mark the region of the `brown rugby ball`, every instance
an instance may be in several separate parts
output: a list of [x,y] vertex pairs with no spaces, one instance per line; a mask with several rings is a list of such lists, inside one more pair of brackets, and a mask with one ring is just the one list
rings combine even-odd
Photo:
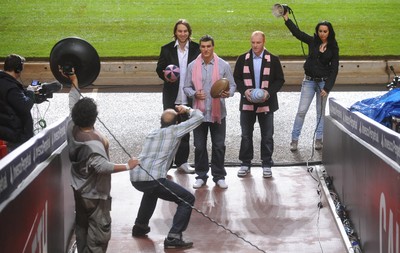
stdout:
[[220,97],[222,92],[225,91],[229,91],[229,81],[227,78],[223,78],[216,81],[211,88],[211,89],[210,93],[213,98],[218,98]]

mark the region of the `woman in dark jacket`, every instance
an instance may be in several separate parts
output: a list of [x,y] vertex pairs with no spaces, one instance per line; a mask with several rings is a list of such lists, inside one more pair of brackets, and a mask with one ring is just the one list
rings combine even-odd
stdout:
[[288,28],[295,37],[308,45],[308,55],[304,64],[305,75],[302,83],[301,94],[297,113],[295,119],[292,132],[290,148],[291,151],[296,151],[304,120],[315,93],[316,99],[317,125],[315,135],[315,149],[320,150],[323,146],[323,132],[325,108],[328,95],[334,85],[338,73],[339,59],[339,48],[335,37],[335,33],[331,23],[327,21],[323,21],[317,24],[313,37],[303,32],[291,21],[286,13],[283,17]]

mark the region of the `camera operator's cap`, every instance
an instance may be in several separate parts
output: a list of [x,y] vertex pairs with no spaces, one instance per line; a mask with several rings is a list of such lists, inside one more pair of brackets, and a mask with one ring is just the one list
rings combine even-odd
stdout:
[[229,80],[226,78],[222,78],[218,80],[212,85],[210,93],[213,98],[218,98],[220,97],[222,92],[225,91],[229,91]]
[[70,87],[70,81],[60,71],[60,67],[63,69],[73,67],[78,78],[80,88],[90,85],[97,79],[100,71],[100,61],[99,56],[95,48],[85,40],[77,37],[70,37],[61,40],[55,44],[50,53],[50,64],[51,70],[55,78],[66,87]]

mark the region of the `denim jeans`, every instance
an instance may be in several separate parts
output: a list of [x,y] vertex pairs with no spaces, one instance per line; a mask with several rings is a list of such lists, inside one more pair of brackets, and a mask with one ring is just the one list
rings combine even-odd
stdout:
[[253,137],[254,125],[257,118],[259,123],[261,135],[261,144],[260,142],[262,166],[272,167],[273,163],[272,156],[274,148],[273,133],[274,135],[274,116],[273,112],[265,113],[256,113],[253,111],[241,111],[240,115],[241,135],[241,144],[239,154],[239,160],[243,161],[241,165],[250,166],[254,155]]
[[216,182],[221,179],[225,179],[226,171],[224,166],[225,152],[226,120],[225,118],[221,120],[221,124],[218,123],[204,122],[193,131],[194,138],[195,154],[195,171],[197,175],[196,179],[202,179],[206,182],[208,178],[207,174],[209,170],[209,162],[207,148],[208,130],[210,130],[212,147],[211,162],[211,172],[213,177],[213,181]]
[[[131,182],[135,188],[143,193],[143,195],[135,223],[135,224],[148,225],[156,206],[158,198],[168,201],[174,202],[178,205],[173,220],[172,226],[169,232],[169,236],[176,238],[180,238],[182,232],[186,230],[190,219],[193,205],[194,205],[195,199],[194,195],[178,184],[165,178],[163,178],[156,181],[151,181]],[[188,203],[185,203],[174,195],[175,194]],[[173,195],[170,191],[174,193]]]
[[304,122],[305,117],[308,111],[310,105],[315,95],[316,97],[316,124],[317,124],[315,132],[316,139],[322,139],[323,137],[324,118],[325,112],[325,108],[327,97],[321,97],[320,93],[325,85],[325,81],[318,82],[306,80],[303,80],[302,85],[300,99],[297,113],[295,119],[292,132],[292,140],[297,140],[299,139]]

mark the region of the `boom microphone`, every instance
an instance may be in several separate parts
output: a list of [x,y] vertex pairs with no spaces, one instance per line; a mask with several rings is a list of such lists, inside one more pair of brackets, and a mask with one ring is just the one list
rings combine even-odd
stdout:
[[280,17],[284,15],[285,15],[288,11],[290,15],[292,12],[291,8],[286,4],[278,4],[278,3],[274,5],[272,9],[272,13],[276,18]]

